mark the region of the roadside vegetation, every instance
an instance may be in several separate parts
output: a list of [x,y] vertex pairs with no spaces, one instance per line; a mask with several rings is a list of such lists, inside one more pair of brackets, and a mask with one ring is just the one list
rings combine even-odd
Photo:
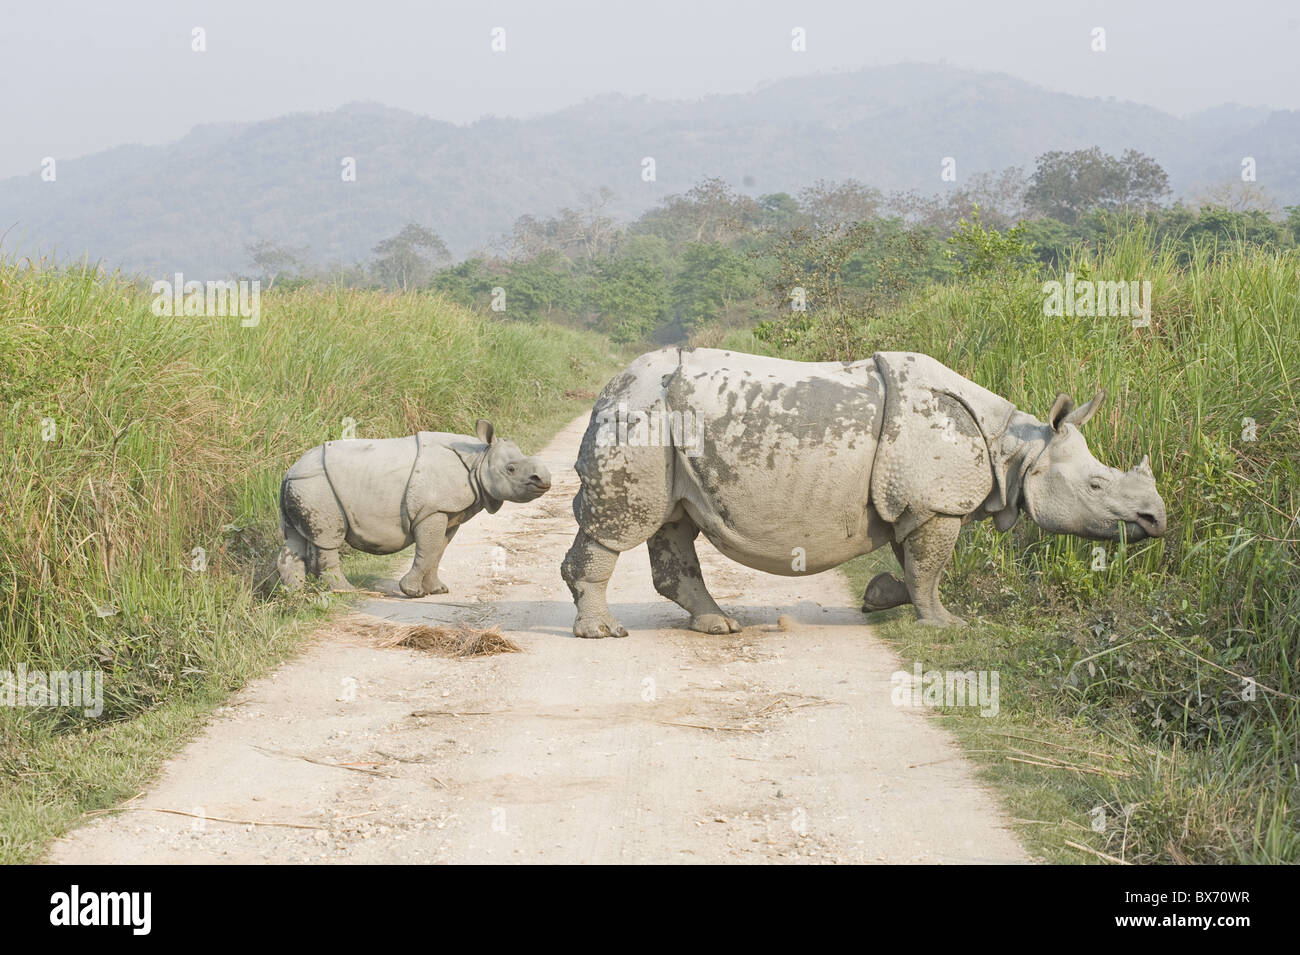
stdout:
[[572,329],[535,327],[473,315],[436,294],[302,288],[262,293],[260,324],[242,328],[239,318],[157,317],[137,285],[90,269],[58,270],[4,262],[0,267],[0,445],[0,673],[103,670],[103,712],[97,719],[69,707],[0,706],[0,862],[34,861],[50,841],[89,811],[109,808],[137,794],[159,764],[230,692],[291,653],[331,604],[318,590],[291,597],[277,590],[278,481],[303,450],[354,429],[357,436],[387,436],[420,430],[472,431],[476,416],[491,417],[500,433],[533,447],[579,411],[616,364],[600,336]]
[[[1169,535],[1127,547],[1046,535],[1025,521],[1001,536],[986,522],[966,528],[945,586],[947,604],[976,624],[964,631],[930,631],[915,625],[910,608],[877,615],[883,637],[898,649],[908,669],[999,672],[1001,700],[997,718],[981,718],[977,709],[949,709],[947,718],[1003,792],[1028,844],[1052,861],[1276,863],[1300,861],[1300,615],[1300,252],[1244,239],[1163,234],[1148,216],[1113,215],[1098,239],[1075,246],[1054,268],[1039,261],[1023,229],[995,230],[967,220],[949,242],[958,274],[953,282],[920,285],[888,308],[786,316],[725,338],[726,346],[811,360],[855,358],[890,349],[923,351],[1042,418],[1059,391],[1084,401],[1102,386],[1110,398],[1084,432],[1100,460],[1127,470],[1148,452],[1169,513]],[[1150,317],[1046,315],[1044,282],[1077,279],[1152,282]],[[858,590],[894,559],[877,552],[847,567]]]

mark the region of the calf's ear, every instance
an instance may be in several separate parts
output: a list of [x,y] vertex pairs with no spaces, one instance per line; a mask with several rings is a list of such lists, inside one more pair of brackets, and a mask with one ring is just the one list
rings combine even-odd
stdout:
[[494,439],[494,428],[489,420],[481,418],[476,421],[476,434],[479,439],[486,444],[491,444]]

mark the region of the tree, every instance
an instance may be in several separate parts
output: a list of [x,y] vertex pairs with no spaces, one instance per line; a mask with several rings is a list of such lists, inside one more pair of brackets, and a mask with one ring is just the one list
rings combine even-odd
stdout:
[[801,211],[799,203],[795,198],[784,192],[759,196],[758,203],[761,210],[762,225],[779,228],[787,226],[797,221],[801,215]]
[[1094,147],[1070,152],[1055,151],[1040,155],[1027,192],[1028,203],[1039,213],[1072,224],[1084,213],[1094,209],[1112,210],[1153,208],[1170,192],[1167,175],[1154,159],[1129,148],[1119,160]]
[[308,253],[307,247],[292,247],[282,246],[272,240],[263,239],[244,245],[250,260],[268,289],[272,288],[277,278],[283,273],[291,271],[301,271],[304,260]]
[[724,180],[715,177],[700,181],[685,194],[667,197],[659,207],[642,216],[635,227],[639,232],[662,236],[672,242],[719,243],[727,241],[745,232],[762,219],[763,210],[754,199],[736,194]]
[[444,294],[457,303],[471,307],[480,306],[489,300],[492,288],[500,284],[501,277],[490,273],[486,270],[484,259],[477,257],[471,257],[456,265],[441,269],[432,278],[431,287]]
[[428,283],[437,264],[450,259],[450,252],[442,239],[430,230],[415,223],[409,223],[396,235],[377,244],[372,251],[377,257],[372,265],[372,272],[384,288],[405,290]]
[[999,228],[1007,228],[1015,225],[1028,214],[1027,197],[1028,183],[1023,169],[1019,167],[1007,167],[998,173],[980,172],[971,176],[965,185],[949,198],[948,206],[950,212],[956,215],[958,224],[974,210],[979,209],[983,223]]
[[802,190],[799,195],[800,206],[811,220],[813,229],[828,230],[840,229],[876,218],[880,213],[884,197],[878,190],[866,186],[855,179],[848,179],[838,183],[819,178],[813,185]]
[[811,228],[799,227],[781,235],[765,253],[771,262],[765,281],[778,317],[759,324],[754,331],[761,340],[785,346],[798,345],[805,354],[828,360],[857,356],[880,345],[865,338],[869,318],[896,301],[919,281],[935,277],[946,270],[935,243],[924,230],[908,229],[899,219],[880,219],[843,225],[828,224]]
[[517,261],[530,259],[545,251],[559,252],[572,261],[589,260],[609,254],[615,243],[620,231],[616,221],[604,212],[616,195],[604,186],[584,196],[583,208],[577,210],[565,206],[554,216],[542,219],[528,214],[517,218],[511,233],[504,241],[510,257]]
[[1290,205],[1283,208],[1286,215],[1285,226],[1290,232],[1294,243],[1300,245],[1300,205]]
[[644,258],[620,257],[600,262],[593,273],[593,285],[590,302],[600,315],[599,325],[615,342],[622,343],[646,340],[662,325],[669,314],[670,296],[669,284],[663,270]]
[[1219,207],[1234,212],[1260,211],[1270,215],[1277,215],[1280,210],[1278,203],[1257,183],[1230,180],[1230,181],[1209,186],[1196,196],[1194,201],[1201,206]]
[[686,247],[682,257],[682,266],[672,290],[677,319],[687,333],[717,318],[729,306],[754,294],[760,286],[750,258],[716,243],[692,243]]
[[579,304],[579,290],[572,273],[572,264],[557,250],[546,250],[530,260],[510,263],[502,284],[506,291],[506,310],[509,317],[539,320],[557,310],[573,313]]
[[1195,217],[1187,226],[1182,236],[1185,240],[1212,243],[1241,241],[1253,244],[1284,247],[1289,244],[1286,223],[1273,220],[1266,211],[1258,209],[1235,210],[1221,206],[1203,206]]
[[775,263],[767,284],[776,306],[782,313],[790,310],[797,295],[802,309],[841,308],[846,305],[844,274],[847,265],[857,255],[870,246],[877,233],[876,223],[857,222],[846,226],[828,225],[810,228],[797,228],[781,236],[770,251]]
[[977,206],[970,219],[963,219],[955,233],[948,238],[952,257],[958,262],[962,277],[974,280],[1000,282],[1005,288],[1021,274],[1033,260],[1033,249],[1027,240],[1025,226],[1014,226],[1004,232],[984,226]]

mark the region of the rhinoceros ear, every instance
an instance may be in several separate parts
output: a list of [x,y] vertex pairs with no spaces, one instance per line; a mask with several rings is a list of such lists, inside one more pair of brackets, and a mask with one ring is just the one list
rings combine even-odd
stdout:
[[1065,418],[1065,422],[1080,428],[1094,416],[1104,402],[1106,397],[1105,389],[1099,389],[1092,399],[1083,406],[1069,412]]
[[1059,431],[1061,426],[1073,411],[1075,406],[1073,399],[1067,395],[1062,393],[1057,395],[1048,416],[1048,422],[1054,431]]
[[494,428],[489,420],[481,418],[476,421],[476,435],[484,444],[491,444],[494,439]]

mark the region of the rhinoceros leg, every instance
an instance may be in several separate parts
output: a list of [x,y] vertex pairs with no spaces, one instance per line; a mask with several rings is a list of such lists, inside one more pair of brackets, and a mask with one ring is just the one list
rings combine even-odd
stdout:
[[448,519],[445,513],[436,513],[424,518],[412,530],[416,549],[412,567],[399,582],[399,587],[408,597],[418,597],[428,594],[447,593],[447,588],[438,577],[439,564],[449,538],[447,526]]
[[[911,595],[905,582],[887,571],[875,576],[869,583],[864,592],[862,609],[864,613],[880,611],[911,603]],[[891,542],[896,557],[901,568],[905,566],[905,553],[902,543]]]
[[342,570],[340,560],[338,548],[324,548],[318,546],[317,551],[319,566],[318,572],[320,577],[332,591],[351,591],[356,589],[347,579]]
[[678,521],[665,524],[649,539],[648,546],[654,585],[659,593],[678,604],[691,615],[691,628],[703,633],[720,634],[739,632],[742,628],[738,621],[725,615],[705,587],[694,541],[699,532],[697,525],[688,517]]
[[331,487],[323,476],[287,480],[283,488],[281,505],[287,545],[292,530],[305,544],[304,560],[306,573],[319,576],[333,590],[354,590],[343,574],[339,560],[339,549],[345,540],[348,525]]
[[[449,588],[439,579],[438,571],[439,558],[438,564],[433,565],[431,572],[427,572],[424,582],[426,593],[433,594],[447,593]],[[445,554],[445,549],[449,545],[459,529],[459,525],[448,528],[444,536],[442,548],[442,553]]]
[[300,590],[304,585],[308,560],[311,556],[311,546],[308,540],[292,526],[285,524],[283,528],[285,537],[285,544],[277,558],[277,565],[284,587],[291,592]]
[[620,553],[603,545],[579,530],[562,564],[562,574],[575,600],[577,615],[574,625],[574,635],[582,638],[625,637],[629,634],[610,613],[606,598],[606,589]]
[[951,614],[941,605],[938,586],[941,575],[951,558],[961,527],[961,517],[935,516],[912,532],[904,542],[905,564],[905,582],[917,611],[918,623],[928,626],[942,627],[966,625],[962,619]]

